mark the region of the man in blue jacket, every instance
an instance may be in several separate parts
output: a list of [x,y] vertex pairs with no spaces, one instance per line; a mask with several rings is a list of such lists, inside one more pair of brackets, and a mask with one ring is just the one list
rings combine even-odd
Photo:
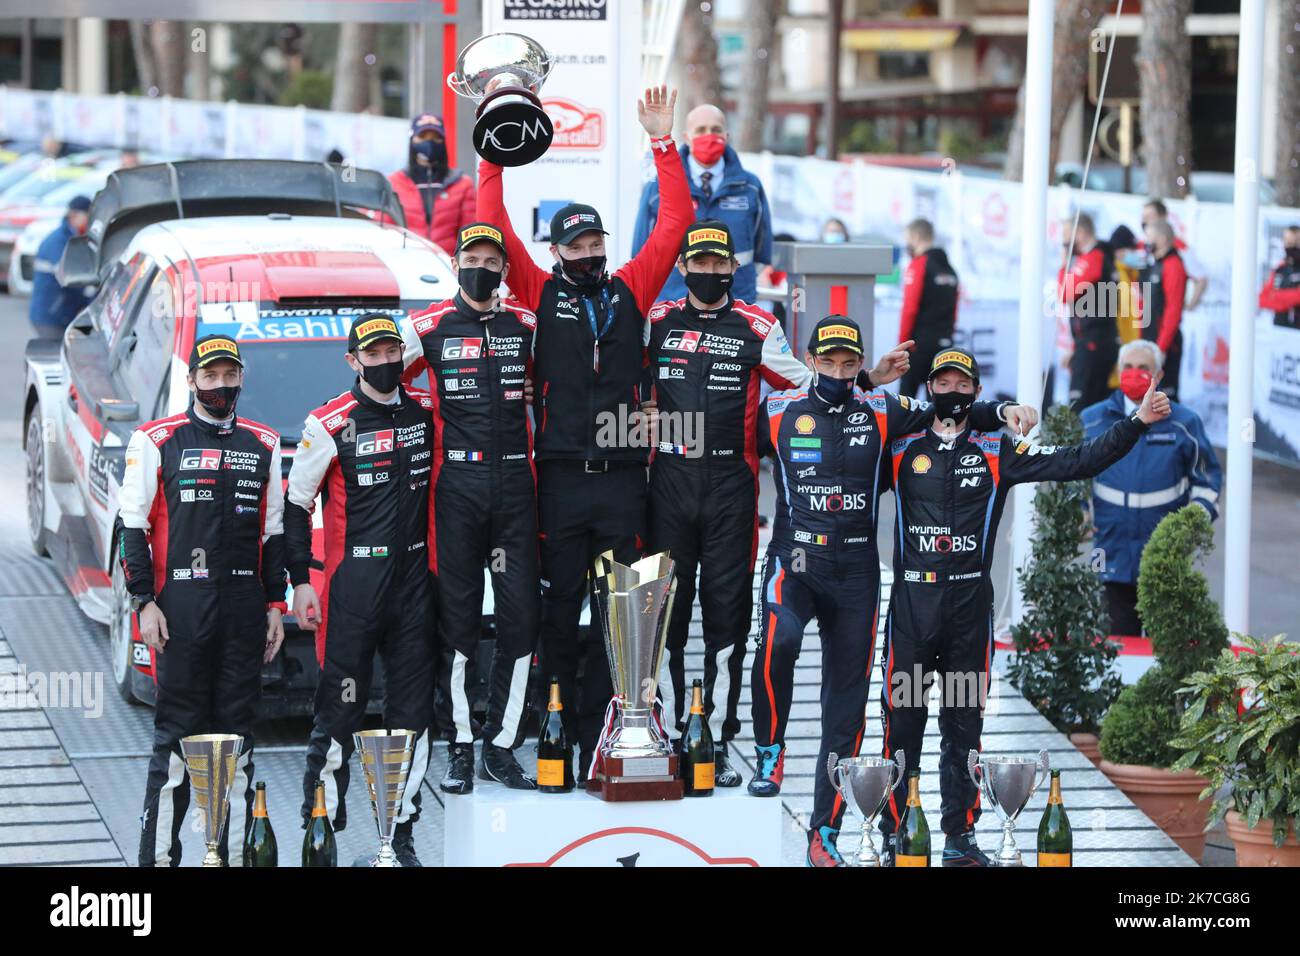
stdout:
[[[1141,553],[1154,528],[1164,516],[1192,502],[1202,506],[1215,520],[1222,479],[1220,464],[1199,416],[1186,406],[1173,401],[1170,417],[1157,423],[1142,435],[1133,451],[1093,479],[1095,546],[1102,551],[1104,562],[1100,574],[1105,586],[1113,635],[1139,636],[1143,626],[1136,611],[1138,571]],[[1158,383],[1162,376],[1163,357],[1154,342],[1139,339],[1126,344],[1119,352],[1120,386],[1109,398],[1085,408],[1081,414],[1087,440],[1095,438],[1137,407],[1153,378]]]
[[69,239],[86,232],[90,200],[83,196],[75,196],[69,203],[67,211],[58,228],[41,242],[35,259],[32,292],[29,308],[29,320],[35,338],[60,339],[65,329],[87,303],[87,286],[62,287],[55,277],[55,272]]
[[[756,302],[758,265],[767,266],[772,260],[772,231],[770,206],[759,178],[744,169],[735,151],[729,146],[725,115],[717,106],[700,105],[687,115],[689,144],[680,148],[695,208],[696,220],[720,220],[728,226],[735,248],[737,268],[731,292],[734,297],[747,302]],[[657,180],[643,187],[632,249],[634,256],[648,239],[658,217],[659,195]],[[658,300],[679,300],[687,295],[683,276],[674,269]]]

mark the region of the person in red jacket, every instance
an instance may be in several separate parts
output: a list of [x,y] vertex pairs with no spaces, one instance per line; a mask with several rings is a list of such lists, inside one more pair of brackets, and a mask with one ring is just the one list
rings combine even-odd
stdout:
[[1141,329],[1142,339],[1155,342],[1164,357],[1162,389],[1173,401],[1177,399],[1182,342],[1181,323],[1188,280],[1188,274],[1175,242],[1173,230],[1167,221],[1156,221],[1145,227],[1146,246],[1152,253],[1151,263],[1141,273],[1140,288],[1143,296]]
[[1293,225],[1284,230],[1283,239],[1285,258],[1273,271],[1259,296],[1259,307],[1275,312],[1274,325],[1300,329],[1300,225]]
[[412,119],[407,168],[390,174],[389,180],[403,208],[408,228],[449,251],[453,249],[458,231],[476,219],[476,189],[472,177],[462,171],[450,168],[443,119],[435,114],[423,113]]
[[1063,251],[1062,264],[1058,276],[1060,299],[1067,307],[1073,339],[1073,349],[1068,359],[1070,372],[1069,397],[1071,408],[1077,411],[1106,398],[1110,392],[1109,381],[1118,356],[1119,336],[1115,317],[1114,274],[1114,254],[1109,244],[1098,239],[1094,223],[1089,215],[1081,213],[1077,218],[1077,230],[1071,218],[1062,221]]
[[935,246],[934,226],[926,219],[916,219],[907,225],[904,236],[906,250],[910,260],[903,277],[903,303],[900,319],[899,342],[915,339],[917,344],[912,356],[910,369],[902,378],[899,393],[913,399],[919,387],[925,383],[925,377],[936,353],[952,346],[957,315],[959,286],[957,274],[950,264],[944,250]]

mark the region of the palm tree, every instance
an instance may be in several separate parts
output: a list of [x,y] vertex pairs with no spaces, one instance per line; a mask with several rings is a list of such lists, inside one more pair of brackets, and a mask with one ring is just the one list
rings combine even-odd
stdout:
[[1277,84],[1278,89],[1275,180],[1278,204],[1285,206],[1300,206],[1300,33],[1300,18],[1293,3],[1283,2],[1278,7],[1281,18]]
[[684,100],[687,111],[703,103],[721,106],[722,96],[721,76],[718,60],[718,45],[712,29],[713,16],[702,9],[702,0],[688,0],[684,5],[682,22],[677,35],[675,59],[684,65]]
[[1136,61],[1140,83],[1141,154],[1145,167],[1149,192],[1152,196],[1181,198],[1189,192],[1192,163],[1190,102],[1191,94],[1191,43],[1186,31],[1186,22],[1191,10],[1191,0],[1143,0],[1142,27]]

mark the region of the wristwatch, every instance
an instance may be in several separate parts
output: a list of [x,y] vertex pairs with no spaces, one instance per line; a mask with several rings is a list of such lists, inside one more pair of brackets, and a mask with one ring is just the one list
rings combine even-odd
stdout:
[[142,597],[137,595],[130,595],[130,606],[132,611],[138,614],[143,608],[149,604],[154,602],[155,598],[151,596]]

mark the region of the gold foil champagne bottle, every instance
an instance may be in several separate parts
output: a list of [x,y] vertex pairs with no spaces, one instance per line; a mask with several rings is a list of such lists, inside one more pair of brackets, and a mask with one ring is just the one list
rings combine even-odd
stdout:
[[682,739],[682,754],[681,761],[685,795],[691,797],[707,797],[713,795],[715,787],[715,772],[716,766],[714,742],[704,713],[702,681],[695,679],[692,688],[692,700]]
[[1048,802],[1038,828],[1037,849],[1037,866],[1042,867],[1072,867],[1072,830],[1062,800],[1060,777],[1060,770],[1052,770]]
[[575,785],[572,766],[573,760],[573,749],[565,733],[563,722],[563,708],[558,677],[551,677],[550,694],[546,715],[539,732],[538,745],[537,776],[538,790],[544,793],[562,793],[572,791]]
[[337,851],[334,834],[328,816],[325,800],[324,782],[317,781],[315,792],[315,803],[304,838],[302,852],[302,867],[337,867]]
[[930,867],[931,844],[930,831],[922,808],[919,791],[920,770],[912,770],[908,776],[908,794],[905,810],[897,828],[895,863],[896,867]]
[[278,852],[276,838],[268,816],[265,783],[260,781],[256,784],[254,805],[252,813],[252,823],[247,832],[243,849],[243,866],[247,868],[274,868],[278,866]]

